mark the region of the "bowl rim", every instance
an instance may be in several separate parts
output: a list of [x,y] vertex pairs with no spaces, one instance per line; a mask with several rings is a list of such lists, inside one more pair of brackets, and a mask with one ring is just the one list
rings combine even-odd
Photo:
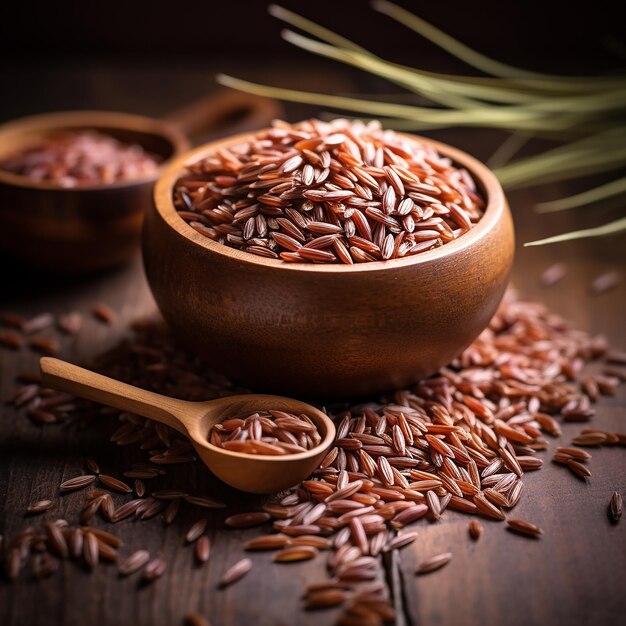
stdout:
[[0,168],[0,183],[20,188],[44,190],[54,192],[76,193],[129,188],[155,182],[174,159],[178,158],[188,150],[191,144],[188,138],[174,125],[164,120],[152,117],[121,112],[97,110],[72,110],[32,115],[8,121],[0,126],[0,141],[15,136],[62,131],[69,131],[73,129],[90,126],[114,130],[127,130],[161,137],[169,143],[172,149],[171,156],[160,163],[155,173],[126,181],[65,187],[46,181],[37,181],[23,175],[13,173]]
[[154,188],[154,202],[157,213],[172,230],[191,243],[211,253],[217,254],[239,263],[286,271],[303,271],[317,273],[340,273],[368,272],[424,264],[459,252],[469,247],[485,236],[499,223],[505,212],[506,202],[504,192],[494,173],[483,163],[464,151],[442,142],[418,135],[406,133],[396,133],[404,137],[415,139],[436,149],[441,154],[467,170],[475,181],[486,201],[483,215],[473,228],[456,239],[432,250],[401,258],[352,264],[336,263],[288,263],[282,260],[263,257],[218,243],[200,234],[179,216],[172,199],[174,186],[183,169],[189,164],[197,162],[214,150],[244,141],[267,128],[252,132],[242,133],[228,138],[206,143],[187,152],[174,159],[165,167]]

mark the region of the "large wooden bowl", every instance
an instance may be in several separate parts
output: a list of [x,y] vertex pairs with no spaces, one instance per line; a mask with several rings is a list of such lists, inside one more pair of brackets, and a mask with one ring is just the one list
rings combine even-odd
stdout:
[[506,287],[514,253],[513,223],[501,186],[488,168],[459,149],[419,137],[471,173],[487,201],[484,216],[471,231],[435,250],[400,259],[352,265],[295,264],[257,256],[213,242],[196,232],[177,215],[172,200],[173,187],[185,166],[200,159],[218,147],[246,140],[247,134],[202,146],[174,161],[165,171],[155,187],[155,208],[148,213],[144,228],[143,249],[147,277],[162,314],[179,338],[203,356],[213,367],[254,390],[320,398],[343,398],[375,393],[408,385],[446,365],[478,336],[494,314]]

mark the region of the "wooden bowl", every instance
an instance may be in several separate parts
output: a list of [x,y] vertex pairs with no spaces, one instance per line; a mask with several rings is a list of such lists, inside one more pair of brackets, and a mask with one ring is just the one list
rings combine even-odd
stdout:
[[147,278],[161,312],[179,338],[203,356],[212,367],[254,390],[317,398],[347,398],[408,386],[446,365],[479,335],[495,312],[506,288],[514,254],[513,224],[504,193],[492,171],[462,151],[425,138],[418,138],[469,171],[487,202],[483,218],[470,232],[436,249],[405,258],[362,264],[295,264],[257,256],[216,243],[196,232],[177,215],[172,198],[173,186],[187,164],[201,159],[218,147],[247,140],[246,134],[223,141],[209,143],[177,159],[165,171],[155,187],[155,207],[148,213],[144,229],[143,250]]
[[[143,216],[152,203],[153,185],[159,174],[112,184],[67,188],[46,181],[38,182],[0,169],[0,249],[31,265],[58,272],[81,272],[101,269],[121,263],[134,253],[139,243]],[[159,156],[166,162],[190,148],[189,140],[175,127],[146,117],[110,112],[87,111],[46,114],[30,117],[7,124],[0,131],[0,158],[20,150],[54,133],[90,129],[105,133],[127,143],[140,145]]]
[[[153,187],[160,173],[119,183],[64,188],[50,182],[41,182],[0,169],[0,250],[36,267],[57,272],[78,273],[101,269],[119,264],[131,257],[139,247],[143,217],[153,202]],[[267,124],[281,111],[273,101],[225,90],[192,103],[162,119],[112,112],[90,111],[63,112],[32,116],[8,123],[0,127],[0,159],[37,143],[54,133],[86,130],[96,130],[129,144],[137,144],[163,158],[162,168],[190,147],[189,135],[209,132],[214,136],[227,129],[250,130]]]

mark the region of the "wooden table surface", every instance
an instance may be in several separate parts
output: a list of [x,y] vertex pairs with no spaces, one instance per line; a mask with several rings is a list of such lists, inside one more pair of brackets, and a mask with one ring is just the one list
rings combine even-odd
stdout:
[[[548,461],[542,470],[525,476],[526,488],[515,515],[535,522],[546,531],[542,540],[533,541],[507,533],[502,524],[485,522],[484,536],[475,544],[467,538],[467,517],[449,510],[439,524],[418,523],[418,541],[386,562],[387,580],[395,597],[399,624],[438,626],[602,625],[620,622],[626,614],[626,521],[611,526],[606,513],[609,496],[616,490],[626,493],[626,453],[623,447],[607,447],[594,452],[591,479],[584,483]],[[119,579],[111,567],[101,567],[92,575],[71,563],[64,564],[59,573],[39,584],[22,578],[16,585],[0,583],[0,623],[4,625],[169,625],[181,623],[182,615],[192,609],[206,615],[214,626],[332,625],[336,611],[305,613],[300,610],[302,588],[306,582],[324,579],[324,558],[291,566],[272,565],[269,554],[253,554],[254,570],[237,585],[218,593],[215,584],[226,566],[241,558],[241,542],[257,534],[257,530],[222,531],[219,513],[210,532],[214,547],[208,566],[194,568],[191,548],[183,548],[182,534],[193,517],[182,517],[164,531],[160,523],[122,523],[115,527],[129,549],[142,547],[163,553],[170,567],[154,585],[139,588],[132,579]],[[580,188],[579,183],[526,190],[509,194],[517,228],[518,250],[512,282],[524,298],[541,300],[585,331],[604,334],[615,347],[625,349],[624,316],[626,277],[618,287],[601,295],[591,296],[588,285],[594,277],[610,269],[624,270],[624,237],[522,250],[521,242],[562,231],[608,221],[608,210],[603,206],[539,218],[532,210],[536,201],[568,194]],[[140,452],[112,445],[107,439],[117,422],[105,418],[88,430],[77,431],[59,426],[38,427],[2,405],[0,425],[0,533],[7,537],[26,525],[24,514],[26,504],[53,494],[61,480],[79,473],[87,456],[97,457],[104,471],[127,466]],[[6,69],[3,84],[18,77],[23,89],[0,109],[1,120],[49,109],[85,107],[121,109],[158,115],[206,91],[212,72],[205,68],[96,66],[74,66],[41,70],[31,68],[28,81],[16,70]],[[124,334],[130,321],[154,308],[139,258],[122,268],[92,277],[65,280],[22,269],[11,259],[1,258],[0,275],[3,294],[0,308],[30,316],[40,312],[88,311],[95,302],[105,302],[120,314],[112,328],[89,320],[77,340],[65,340],[63,356],[73,361],[101,351]],[[218,490],[234,509],[246,510],[260,501],[222,488],[201,468],[194,468],[190,476],[184,467],[174,474],[195,490]],[[503,137],[478,131],[455,130],[433,135],[486,159]],[[306,72],[310,87],[332,91],[369,90],[381,86],[339,71],[317,72]],[[25,349],[16,354],[0,348],[0,398],[5,399],[13,388],[15,372],[36,367],[36,356]],[[626,432],[626,391],[623,387],[615,397],[601,400],[593,424],[604,429]],[[454,553],[453,563],[434,576],[417,578],[413,574],[417,561],[425,555],[448,550]],[[57,500],[46,518],[75,517],[84,497],[80,492]],[[562,282],[548,290],[538,285],[541,272],[556,260],[566,262],[569,272]],[[286,68],[283,83],[302,86],[304,80],[301,68]],[[565,425],[562,438],[541,455],[547,461],[554,446],[568,442],[581,425]],[[269,62],[258,66],[257,79],[269,81],[273,68]],[[287,109],[291,121],[313,112],[302,106]]]

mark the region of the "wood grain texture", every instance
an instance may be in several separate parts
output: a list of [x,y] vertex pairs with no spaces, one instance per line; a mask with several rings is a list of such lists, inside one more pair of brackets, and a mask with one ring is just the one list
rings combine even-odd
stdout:
[[[525,477],[526,488],[515,514],[544,528],[544,537],[535,541],[506,532],[505,525],[483,521],[484,533],[476,543],[467,536],[468,517],[448,510],[440,524],[418,523],[419,539],[410,547],[384,561],[399,612],[399,623],[413,626],[532,625],[592,626],[617,623],[626,611],[622,582],[626,576],[626,523],[610,525],[606,512],[612,491],[626,492],[626,456],[623,449],[605,447],[592,452],[592,477],[585,485],[564,468],[550,465]],[[24,580],[12,586],[0,581],[0,623],[8,626],[69,625],[111,626],[121,624],[168,626],[180,624],[185,613],[194,610],[208,617],[213,625],[244,626],[332,625],[337,611],[303,613],[300,607],[303,584],[325,578],[324,558],[293,565],[271,564],[271,554],[252,554],[253,570],[237,584],[219,593],[215,588],[222,573],[242,557],[241,543],[257,534],[257,530],[223,530],[224,511],[209,511],[212,554],[204,567],[194,565],[193,548],[183,546],[183,535],[201,513],[187,509],[164,531],[159,520],[139,523],[124,521],[113,528],[124,539],[123,556],[143,547],[168,560],[168,570],[154,585],[139,589],[134,579],[120,579],[109,565],[90,575],[71,562],[40,585]],[[77,474],[88,456],[96,457],[105,473],[144,458],[135,448],[116,447],[107,441],[117,422],[104,418],[80,433],[57,426],[37,428],[2,405],[0,427],[0,533],[9,536],[25,525],[23,513],[28,503],[55,495],[58,483]],[[615,347],[626,348],[623,318],[626,290],[625,283],[599,296],[589,295],[589,281],[607,269],[624,269],[624,238],[616,238],[523,250],[519,244],[512,282],[524,298],[543,300],[556,312],[572,320],[578,328],[606,335]],[[120,313],[111,328],[86,317],[84,331],[76,338],[63,338],[63,357],[77,361],[118,341],[130,321],[154,308],[137,258],[130,266],[92,278],[59,281],[18,269],[11,259],[3,259],[0,270],[6,296],[0,307],[30,316],[45,309],[57,313],[75,309],[88,313],[93,304],[103,301]],[[171,93],[155,106],[153,97],[166,74],[182,100],[196,96],[208,69],[194,70],[130,71],[119,76],[106,69],[97,74],[74,69],[65,86],[79,101],[87,87],[110,108],[133,108],[128,94],[137,83],[151,85],[135,104],[137,110],[159,115],[156,106],[174,106]],[[581,190],[580,184],[514,193],[510,197],[519,242],[609,219],[603,209],[563,213],[538,219],[532,212],[534,202]],[[183,484],[227,500],[229,513],[253,509],[262,499],[242,496],[218,483],[204,467],[195,465],[172,470],[162,488]],[[16,354],[0,349],[0,398],[7,398],[16,372],[36,367],[36,356],[25,350]],[[501,138],[486,132],[452,131],[437,136],[486,159]],[[624,431],[626,395],[623,387],[615,398],[601,400],[593,425]],[[310,88],[341,91],[373,89],[371,83],[356,85],[343,75],[307,73]],[[45,516],[45,520],[67,515],[74,519],[85,497],[79,492],[63,496]],[[452,551],[452,563],[430,575],[417,578],[412,575],[418,562],[434,554]],[[568,275],[550,290],[539,287],[540,272],[557,260],[568,263]],[[568,444],[580,427],[565,424],[563,436],[541,455],[546,460],[555,446]],[[50,107],[69,108],[68,104],[51,93]],[[290,120],[303,117],[311,112],[299,107],[291,110]],[[41,74],[38,86],[63,73]],[[302,69],[285,76],[296,85]],[[34,98],[23,105],[36,111]]]

